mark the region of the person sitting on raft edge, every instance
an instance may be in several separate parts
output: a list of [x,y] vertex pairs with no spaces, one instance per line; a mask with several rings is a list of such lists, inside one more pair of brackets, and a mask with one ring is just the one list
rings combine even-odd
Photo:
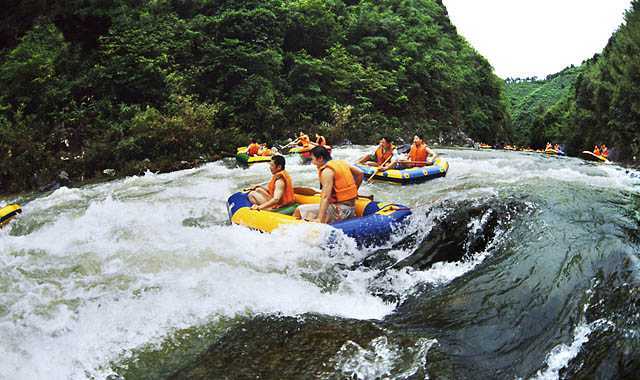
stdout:
[[247,154],[250,156],[256,156],[258,153],[260,149],[260,145],[257,143],[255,139],[251,139],[250,142],[250,143],[247,148]]
[[298,145],[304,148],[309,148],[311,144],[310,138],[304,132],[300,131],[299,134],[298,138],[296,140],[297,145]]
[[273,155],[273,151],[272,149],[267,147],[266,143],[262,143],[264,144],[260,144],[260,147],[258,152],[257,153],[258,156],[268,157]]
[[355,216],[355,202],[358,196],[358,189],[363,180],[364,174],[361,170],[352,166],[347,162],[343,160],[333,160],[327,149],[323,147],[317,146],[311,150],[312,163],[317,167],[320,184],[322,190],[321,195],[321,200],[319,204],[300,205],[294,212],[294,217],[321,223],[331,223],[347,219]]
[[378,147],[374,153],[365,155],[356,162],[359,164],[380,167],[386,164],[388,164],[393,154],[394,147],[391,142],[389,138],[385,136],[380,139]]
[[398,160],[388,165],[385,169],[389,168],[402,169],[414,167],[420,167],[430,165],[432,165],[437,155],[434,151],[429,148],[423,138],[421,134],[416,134],[406,160]]
[[252,205],[251,209],[255,210],[259,210],[280,208],[288,205],[294,203],[295,199],[294,188],[292,180],[290,176],[285,169],[285,158],[280,155],[274,155],[271,160],[269,167],[272,174],[272,177],[266,188],[258,185],[254,186],[249,193],[248,197]]

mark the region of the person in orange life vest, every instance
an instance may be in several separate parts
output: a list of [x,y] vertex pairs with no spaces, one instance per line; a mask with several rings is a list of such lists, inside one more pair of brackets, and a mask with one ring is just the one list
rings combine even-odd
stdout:
[[380,140],[379,145],[374,153],[365,155],[356,162],[359,164],[364,164],[364,165],[380,167],[384,164],[386,168],[390,162],[390,158],[393,156],[393,152],[394,148],[391,141],[388,137],[382,137]]
[[259,210],[270,209],[283,207],[294,202],[294,190],[293,183],[291,178],[285,169],[285,160],[283,156],[277,155],[272,157],[269,168],[272,174],[272,177],[266,188],[258,185],[253,186],[249,193],[248,197],[252,204],[251,210]]
[[605,144],[602,144],[600,148],[600,155],[603,157],[607,158],[608,156],[608,149]]
[[601,155],[601,153],[599,148],[596,144],[594,147],[593,154],[595,155],[599,155],[597,156]]
[[249,145],[247,150],[247,154],[250,156],[254,156],[257,155],[260,148],[260,147],[259,143],[258,145],[255,139],[251,139],[251,143]]
[[316,140],[316,141],[314,145],[319,146],[323,146],[327,145],[325,137],[317,133],[315,134]]
[[266,146],[266,143],[264,143],[260,145],[260,148],[257,154],[257,155],[262,156],[271,156],[273,153],[271,149]]
[[[407,156],[406,160],[399,160],[390,164],[389,167],[400,169],[414,167],[419,167],[433,164],[433,161],[438,155],[430,149],[423,140],[422,135],[414,135],[413,143]],[[428,160],[430,156],[432,160]]]
[[553,145],[549,142],[547,142],[545,148],[545,150],[549,150],[553,149],[552,146]]
[[312,204],[302,205],[297,208],[294,213],[295,217],[311,221],[322,223],[330,223],[350,218],[355,216],[355,201],[358,196],[358,189],[363,180],[364,174],[361,170],[350,165],[345,160],[332,160],[331,156],[326,148],[318,146],[311,150],[312,163],[317,167],[320,183],[322,190],[320,204]]
[[297,140],[297,144],[305,148],[309,147],[311,143],[309,137],[301,131],[300,130]]

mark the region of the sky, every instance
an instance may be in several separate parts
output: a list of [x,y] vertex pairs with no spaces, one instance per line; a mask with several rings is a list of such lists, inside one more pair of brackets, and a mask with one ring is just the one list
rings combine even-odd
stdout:
[[572,64],[576,65],[602,51],[612,34],[624,22],[624,11],[630,8],[631,0],[443,0],[452,22],[469,43],[492,64],[497,75],[502,78],[535,76],[542,78],[549,74],[555,73]]

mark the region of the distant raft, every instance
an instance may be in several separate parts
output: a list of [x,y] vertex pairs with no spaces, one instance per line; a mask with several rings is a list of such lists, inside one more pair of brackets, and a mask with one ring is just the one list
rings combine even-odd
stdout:
[[[418,183],[441,177],[446,176],[449,166],[448,162],[442,158],[438,157],[432,165],[402,169],[390,169],[383,171],[379,171],[374,175],[373,179],[377,180],[386,181],[404,184],[409,184]],[[379,168],[360,164],[356,164],[355,166],[364,172],[365,177],[368,178]]]
[[582,155],[585,160],[599,162],[606,163],[610,163],[610,162],[606,157],[599,155],[597,155],[590,151],[584,151],[583,150]]
[[4,227],[8,223],[19,214],[22,212],[21,206],[17,204],[11,204],[0,208],[0,228]]
[[[359,197],[356,201],[356,217],[330,224],[334,228],[342,231],[348,236],[354,239],[359,246],[376,244],[386,242],[392,235],[397,227],[409,222],[407,218],[411,215],[411,210],[405,206],[392,203],[377,202],[365,197]],[[237,192],[229,197],[227,204],[230,219],[232,223],[244,226],[264,232],[271,232],[282,226],[294,224],[319,225],[316,223],[304,221],[291,216],[298,205],[303,204],[320,204],[320,195],[313,195],[295,194],[295,204],[272,211],[264,210],[259,211],[250,209],[251,203],[248,198],[248,194],[244,192]]]
[[246,165],[263,162],[270,162],[272,157],[273,156],[249,156],[247,152],[248,147],[237,147],[236,159],[240,164]]
[[552,155],[564,156],[566,155],[564,151],[560,150],[552,149],[546,149],[545,152],[545,154]]
[[479,143],[479,148],[482,149],[493,149],[493,146],[486,144],[481,143],[480,145]]

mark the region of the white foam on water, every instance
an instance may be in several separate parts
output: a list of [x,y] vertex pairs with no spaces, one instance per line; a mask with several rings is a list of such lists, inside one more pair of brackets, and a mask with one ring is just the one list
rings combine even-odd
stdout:
[[428,284],[436,286],[443,286],[471,271],[488,257],[491,254],[486,251],[475,255],[471,258],[463,261],[453,262],[438,262],[434,264],[427,270],[419,270],[409,267],[396,270],[390,270],[386,273],[383,287],[393,293],[401,295],[401,301],[405,300],[409,295],[414,294],[419,284]]
[[570,345],[564,344],[560,344],[554,347],[547,355],[545,362],[547,368],[543,371],[539,371],[531,380],[555,380],[559,379],[559,372],[568,365],[570,361],[576,357],[585,343],[589,341],[589,335],[597,328],[604,325],[605,327],[612,325],[608,320],[601,319],[590,323],[581,323],[575,328],[573,341]]
[[[184,226],[184,219],[214,213],[221,222],[227,220],[225,200],[234,191],[231,171],[222,179],[211,181],[208,176],[229,170],[212,164],[199,171],[203,178],[186,173],[163,175],[149,174],[84,189],[62,189],[34,202],[21,222],[26,223],[60,204],[65,204],[54,220],[24,236],[0,235],[1,259],[0,284],[9,283],[14,285],[0,287],[0,304],[7,306],[6,313],[0,314],[0,374],[14,379],[99,377],[108,374],[108,362],[128,356],[133,348],[159,341],[176,329],[204,323],[214,318],[267,313],[294,315],[311,312],[350,318],[379,319],[392,312],[395,306],[367,293],[368,276],[345,277],[337,288],[329,290],[307,278],[332,268],[335,264],[353,261],[354,257],[329,255],[318,244],[332,230],[325,225],[312,230],[298,226],[263,235],[240,226],[215,225],[204,228]],[[343,240],[347,251],[355,248],[353,241]],[[85,191],[95,198],[87,200]],[[149,196],[139,197],[150,189]]]
[[[342,346],[336,357],[336,369],[352,379],[408,379],[422,369],[426,375],[427,352],[438,341],[434,339],[419,339],[413,347],[402,348],[390,342],[386,336],[381,336],[371,341],[367,347],[362,347],[353,341],[349,341]],[[402,356],[411,356],[409,368],[402,368],[401,364],[407,361]]]
[[[261,313],[296,315],[311,312],[351,318],[380,319],[392,312],[395,306],[371,295],[368,290],[376,271],[334,269],[360,261],[369,251],[356,249],[353,241],[347,238],[338,239],[338,247],[330,251],[318,246],[330,230],[296,226],[266,234],[227,224],[226,198],[248,184],[269,180],[267,165],[254,165],[247,169],[230,168],[219,161],[198,168],[165,174],[152,173],[74,189],[62,188],[28,203],[15,224],[32,227],[18,237],[10,233],[12,225],[0,232],[0,378],[23,379],[45,378],[76,379],[109,374],[109,362],[129,356],[132,350],[146,344],[159,342],[177,329],[214,321],[218,318]],[[480,198],[497,192],[493,182],[506,175],[518,178],[529,167],[528,158],[510,157],[481,160],[471,152],[457,157],[457,151],[446,151],[451,167],[447,177],[412,187],[382,185],[368,187],[383,194],[384,200],[414,206],[446,199]],[[483,253],[461,263],[437,263],[427,271],[399,270],[386,275],[392,280],[389,285],[394,292],[406,296],[420,283],[445,284],[471,270],[489,254]],[[317,173],[314,167],[288,159],[287,166],[297,185],[317,185]],[[625,188],[636,181],[617,178],[624,175],[611,168],[597,169],[604,182]],[[335,156],[353,161],[373,147],[336,149]],[[562,172],[558,176],[584,177],[581,181],[590,182],[593,176],[578,169]],[[417,218],[412,228],[430,229],[430,220]],[[338,286],[325,285],[321,278],[326,275],[338,278]],[[399,251],[392,253],[399,261],[411,252]],[[477,184],[466,188],[469,181]]]

